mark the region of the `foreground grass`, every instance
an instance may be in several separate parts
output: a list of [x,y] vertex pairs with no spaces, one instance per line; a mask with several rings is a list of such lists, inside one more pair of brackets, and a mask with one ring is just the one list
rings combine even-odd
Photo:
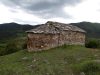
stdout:
[[[47,51],[37,52],[29,53],[25,50],[22,50],[20,51],[9,55],[3,56],[0,57],[0,75],[84,75],[82,74],[89,75],[100,75],[100,71],[99,70],[92,74],[84,73],[81,69],[82,66],[79,66],[83,64],[81,63],[84,63],[88,61],[94,61],[100,64],[100,50],[94,49],[90,49],[80,46],[61,46],[63,47],[54,48]],[[97,66],[99,66],[98,64]]]

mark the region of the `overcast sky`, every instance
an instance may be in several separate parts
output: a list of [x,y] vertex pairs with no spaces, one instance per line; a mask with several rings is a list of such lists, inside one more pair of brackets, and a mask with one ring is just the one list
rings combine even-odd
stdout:
[[95,22],[99,22],[100,24],[100,0],[0,0],[0,23],[4,23],[15,22],[23,24],[31,24],[35,25],[33,24],[45,23],[47,21],[55,21],[67,23],[78,22],[84,21]]

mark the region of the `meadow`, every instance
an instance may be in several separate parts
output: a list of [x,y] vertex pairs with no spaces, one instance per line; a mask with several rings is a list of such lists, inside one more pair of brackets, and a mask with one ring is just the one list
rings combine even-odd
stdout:
[[0,56],[0,75],[100,75],[100,50],[98,49],[94,49],[86,48],[83,46],[77,46],[63,45],[63,46],[55,48],[50,49],[46,51],[39,52],[35,52],[29,53],[26,49],[22,50],[19,51],[14,53],[2,56]]

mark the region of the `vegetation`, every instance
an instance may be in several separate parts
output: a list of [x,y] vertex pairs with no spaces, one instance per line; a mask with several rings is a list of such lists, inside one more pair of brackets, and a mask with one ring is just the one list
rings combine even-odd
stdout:
[[88,39],[87,41],[86,39],[86,44],[84,45],[88,48],[100,48],[100,40],[98,39]]
[[39,52],[28,53],[26,50],[21,50],[15,53],[8,55],[0,57],[0,74],[3,75],[79,75],[83,74],[88,75],[100,75],[100,50],[96,49],[95,50],[93,49],[89,49],[82,46],[68,46],[64,45],[64,46],[51,49],[47,51]]
[[75,75],[83,74],[86,75],[99,75],[100,73],[100,62],[98,62],[94,60],[89,60],[91,61],[85,61],[81,63],[73,65],[72,68]]
[[13,41],[12,39],[8,41],[5,43],[1,43],[0,46],[0,56],[1,56],[13,53],[23,49],[26,49],[27,45],[26,44],[27,39],[25,37],[21,37],[19,38],[13,38]]
[[79,27],[85,30],[86,32],[87,37],[92,38],[100,38],[100,23],[96,23],[86,22],[82,22],[78,23],[71,23],[71,24]]
[[[99,36],[100,30],[100,25],[99,23],[81,22],[79,23],[72,23],[72,24],[77,26],[87,31],[87,37],[91,38],[95,38],[97,39],[87,39],[86,42],[85,47],[81,46],[76,46],[64,45],[60,47],[50,49],[50,50],[39,52],[28,53],[26,49],[26,41],[27,41],[25,37],[26,37],[25,31],[39,26],[22,25],[15,23],[11,23],[1,24],[0,27],[0,64],[0,75],[100,75],[100,40],[98,39],[97,38],[100,38],[100,34]],[[88,48],[85,48],[86,47]]]
[[[0,24],[0,41],[5,40],[11,39],[12,38],[19,37],[26,36],[25,31],[29,30],[33,28],[33,26],[29,25],[23,25],[15,23],[6,23],[4,24]],[[38,26],[34,26],[34,28],[36,27]]]

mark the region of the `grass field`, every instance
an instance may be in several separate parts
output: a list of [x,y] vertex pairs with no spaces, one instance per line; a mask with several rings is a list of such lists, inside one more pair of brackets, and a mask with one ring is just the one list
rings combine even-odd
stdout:
[[[3,56],[0,57],[0,75],[100,75],[100,50],[98,49],[90,49],[80,46],[64,46],[66,45],[59,47],[51,49],[47,51],[37,52],[28,53],[26,50],[22,50],[18,52],[11,54]],[[88,67],[86,66],[88,62],[89,65],[89,61],[92,66],[90,64],[90,66],[88,65]],[[84,69],[84,64],[86,64],[85,67]],[[91,68],[93,69],[89,69],[89,67]]]

